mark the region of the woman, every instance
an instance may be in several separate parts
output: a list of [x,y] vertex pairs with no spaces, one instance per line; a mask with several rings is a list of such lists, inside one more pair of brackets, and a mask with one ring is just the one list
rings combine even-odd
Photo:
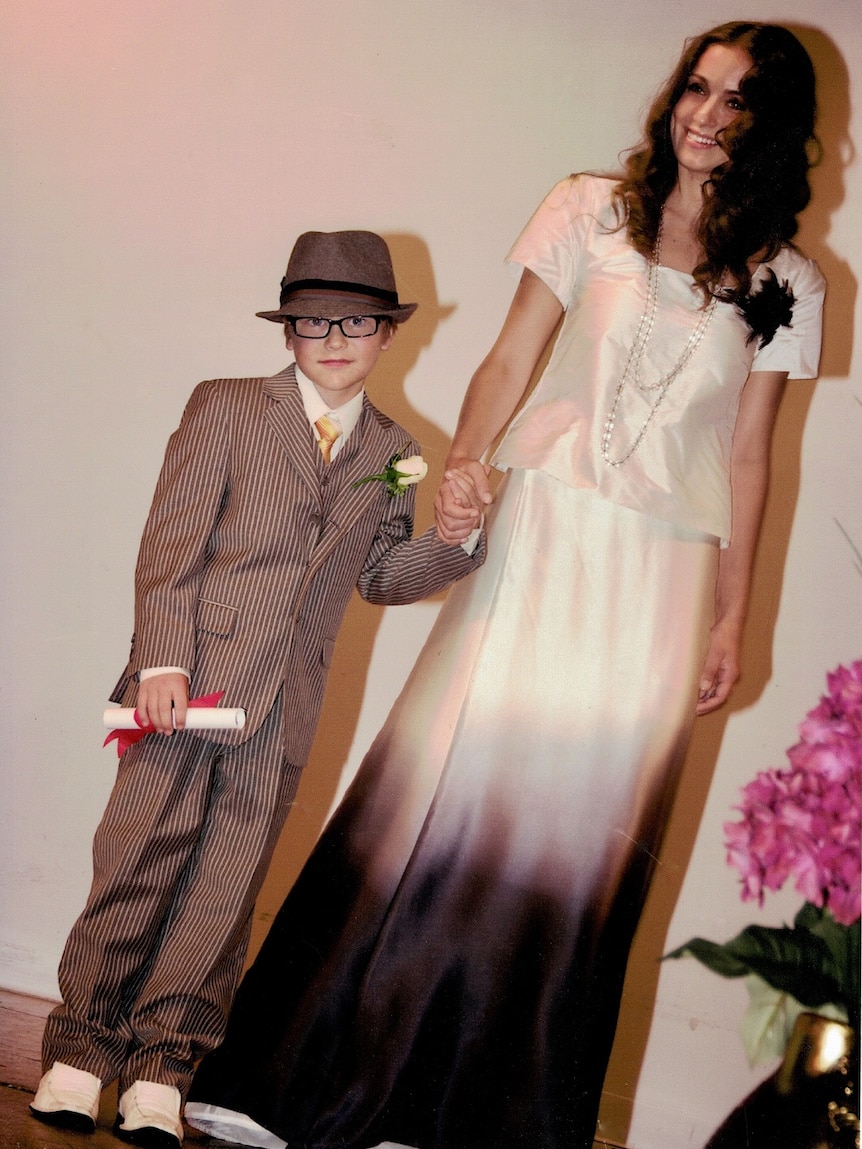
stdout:
[[[789,245],[808,197],[809,148],[814,140],[814,82],[809,58],[793,36],[780,27],[734,23],[693,41],[650,113],[646,143],[630,156],[622,180],[582,175],[562,181],[544,201],[509,255],[522,277],[500,337],[472,380],[452,447],[448,480],[479,506],[489,501],[483,454],[514,412],[547,341],[563,319],[548,367],[534,394],[514,419],[492,461],[508,473],[489,519],[489,556],[485,566],[452,593],[398,702],[284,906],[238,997],[224,1046],[202,1063],[185,1114],[194,1126],[242,1143],[296,1149],[366,1148],[384,1142],[429,1149],[568,1149],[591,1146],[626,964],[695,712],[705,714],[724,702],[738,673],[739,645],[766,485],[770,436],[786,378],[816,374],[823,286],[818,270]],[[464,529],[440,523],[451,542],[472,525],[466,505]]]

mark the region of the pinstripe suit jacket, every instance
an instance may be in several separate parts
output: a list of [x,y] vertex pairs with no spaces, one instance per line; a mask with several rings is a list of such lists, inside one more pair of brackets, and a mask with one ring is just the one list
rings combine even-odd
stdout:
[[284,745],[286,758],[297,765],[305,763],[316,727],[337,631],[354,586],[369,602],[406,603],[427,596],[477,567],[485,558],[484,536],[472,556],[438,541],[433,529],[411,541],[415,489],[392,499],[379,482],[352,488],[356,480],[379,471],[405,443],[417,449],[408,433],[374,407],[366,396],[359,422],[333,463],[324,472],[291,366],[273,378],[219,379],[200,383],[191,396],[180,425],[170,439],[141,544],[135,578],[135,627],[129,663],[110,698],[131,707],[136,701],[138,670],[158,665],[190,668],[192,696],[224,691],[223,705],[247,708],[245,729],[205,734],[222,743],[238,743],[254,735],[284,685]]

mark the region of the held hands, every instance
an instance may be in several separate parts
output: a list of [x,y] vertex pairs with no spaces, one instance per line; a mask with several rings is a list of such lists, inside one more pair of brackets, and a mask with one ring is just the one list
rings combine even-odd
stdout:
[[185,674],[174,672],[153,675],[143,680],[139,685],[136,708],[138,717],[143,725],[152,725],[158,733],[170,736],[174,731],[183,729],[185,725],[189,693],[189,682]]
[[739,676],[739,656],[741,637],[739,629],[729,624],[716,623],[712,628],[708,653],[701,672],[696,715],[705,715],[719,708],[726,700]]
[[491,467],[471,459],[460,459],[448,467],[436,496],[434,505],[438,539],[450,545],[461,545],[481,523],[483,511],[492,500],[488,477]]

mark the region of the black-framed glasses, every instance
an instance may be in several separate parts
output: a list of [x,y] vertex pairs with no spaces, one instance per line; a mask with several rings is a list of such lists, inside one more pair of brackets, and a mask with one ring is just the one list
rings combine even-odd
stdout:
[[380,323],[385,317],[381,316],[358,315],[335,319],[319,317],[286,317],[286,321],[297,336],[309,339],[323,339],[329,336],[332,326],[337,326],[344,337],[352,339],[369,337],[376,333]]

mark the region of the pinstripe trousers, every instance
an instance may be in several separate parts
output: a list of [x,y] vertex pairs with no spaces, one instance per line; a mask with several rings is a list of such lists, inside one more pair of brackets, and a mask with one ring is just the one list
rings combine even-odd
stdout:
[[248,943],[253,907],[302,772],[285,761],[282,750],[281,695],[254,737],[237,746],[221,746],[181,731],[169,738],[152,734],[126,751],[120,761],[117,780],[93,842],[94,879],[86,907],[70,933],[58,972],[63,1003],[48,1018],[43,1041],[44,1069],[57,1060],[92,1073],[106,1082],[118,1077],[121,1092],[140,1079],[188,1088],[195,1060],[220,1043]]

